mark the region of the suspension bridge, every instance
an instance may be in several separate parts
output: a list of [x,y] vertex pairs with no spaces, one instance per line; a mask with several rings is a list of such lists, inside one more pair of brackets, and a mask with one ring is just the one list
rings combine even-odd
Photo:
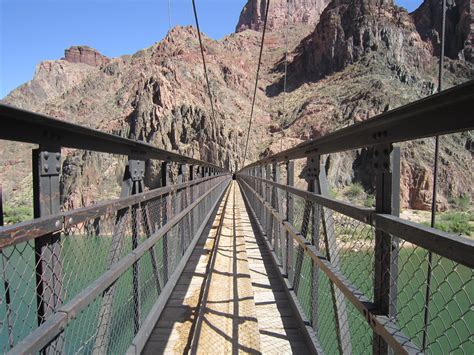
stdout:
[[[252,163],[233,173],[221,167],[149,145],[0,104],[1,139],[36,144],[32,152],[34,219],[0,228],[1,274],[0,337],[3,351],[14,354],[35,353],[254,353],[472,353],[474,240],[399,218],[400,159],[398,146],[401,142],[473,130],[474,82],[467,83]],[[60,179],[62,150],[68,148],[125,156],[127,160],[120,198],[75,210],[60,211]],[[366,208],[330,197],[324,162],[330,154],[362,148],[369,148],[372,155],[365,168],[375,173],[375,208]],[[161,161],[161,187],[145,190],[144,175],[148,160]],[[296,179],[306,180],[307,190],[295,186]]]
[[[474,130],[474,80],[442,92],[446,4],[444,0],[438,93],[246,165],[270,0],[266,5],[256,79],[242,165],[238,171],[197,159],[118,136],[5,105],[0,105],[0,139],[37,145],[32,151],[33,220],[0,227],[0,301],[0,351],[11,354],[58,353],[127,354],[213,353],[416,354],[474,354],[474,257],[474,239],[435,229],[437,164],[440,136]],[[123,177],[120,197],[77,209],[65,210],[61,207],[61,175],[65,149],[108,155],[127,162],[118,166]],[[400,218],[400,153],[402,143],[427,138],[435,139],[434,190],[431,227]],[[374,175],[375,207],[362,206],[332,197],[326,174],[326,160],[333,155],[361,149],[369,153],[361,168]],[[215,113],[196,8],[192,0],[212,117]],[[159,187],[147,189],[144,176],[152,161],[159,167]],[[288,51],[286,47],[284,90],[285,93]]]

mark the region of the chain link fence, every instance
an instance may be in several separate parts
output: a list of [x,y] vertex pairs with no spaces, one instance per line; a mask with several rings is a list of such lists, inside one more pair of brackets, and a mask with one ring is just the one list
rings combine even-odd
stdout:
[[[304,192],[293,193],[281,183],[275,183],[274,175],[265,174],[264,169],[256,168],[251,176],[245,173],[239,175],[240,185],[278,259],[283,271],[295,293],[304,319],[310,324],[323,351],[328,354],[345,353],[363,354],[372,352],[376,315],[370,316],[370,310],[362,312],[357,301],[374,305],[376,230],[374,225],[324,206]],[[472,269],[403,239],[404,235],[392,236],[391,273],[384,273],[384,278],[390,278],[391,310],[384,324],[391,321],[397,329],[398,334],[402,334],[421,351],[430,354],[452,353],[473,354],[474,315],[473,306],[474,275]],[[343,294],[335,281],[341,281],[351,291],[352,295]],[[315,257],[331,268],[329,273],[321,268]],[[309,249],[310,244],[316,249]]]
[[[173,186],[166,192],[147,198],[136,197],[135,202],[115,209],[113,203],[95,211],[93,205],[85,210],[66,212],[66,226],[52,235],[48,235],[50,253],[40,252],[37,245],[39,238],[24,241],[20,240],[1,250],[0,272],[4,281],[0,286],[0,351],[5,352],[20,345],[30,344],[45,326],[44,319],[53,322],[54,334],[45,346],[56,351],[68,353],[125,353],[140,330],[163,291],[175,273],[180,272],[179,267],[184,255],[197,239],[228,185],[230,178],[226,175],[204,178],[194,183]],[[55,316],[62,319],[63,314],[66,320],[55,322]],[[37,270],[40,263],[43,267],[40,275]],[[96,291],[103,287],[103,292]]]

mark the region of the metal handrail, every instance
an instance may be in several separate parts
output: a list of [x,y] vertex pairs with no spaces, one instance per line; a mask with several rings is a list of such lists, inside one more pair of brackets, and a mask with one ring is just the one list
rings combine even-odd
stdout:
[[13,107],[8,105],[0,104],[0,116],[2,128],[0,132],[0,139],[50,146],[56,146],[130,156],[138,160],[155,159],[165,161],[172,161],[180,163],[209,167],[221,172],[228,170],[214,164],[180,154],[160,149],[150,144],[129,139],[83,126],[56,119],[48,116]]
[[304,142],[292,148],[259,160],[242,168],[240,172],[251,167],[297,159],[306,157],[312,154],[322,155],[372,146],[382,144],[400,142],[453,133],[474,129],[474,80],[465,83],[439,93],[376,116],[370,119],[333,132],[322,137]]
[[99,216],[112,213],[124,208],[148,201],[166,194],[170,194],[176,191],[199,184],[203,182],[223,176],[224,175],[218,175],[197,179],[180,184],[172,185],[156,189],[127,197],[102,202],[83,208],[63,212],[53,215],[11,225],[0,227],[0,250],[7,247],[11,246],[49,234],[70,227]]
[[[373,324],[374,331],[381,336],[390,344],[397,353],[410,354],[419,353],[419,347],[411,341],[411,339],[402,332],[398,326],[387,317],[376,312],[377,308],[375,304],[368,299],[364,294],[353,285],[349,281],[338,269],[319,252],[315,246],[301,236],[291,224],[285,220],[281,214],[277,211],[246,182],[242,178],[240,180],[244,187],[242,190],[247,201],[249,200],[245,190],[246,189],[256,197],[264,207],[283,227],[291,238],[297,242],[302,249],[321,269],[327,276],[341,291],[352,303],[365,318]],[[265,239],[267,239],[264,232],[264,228],[260,226],[260,222],[255,218]],[[248,205],[254,217],[256,216],[249,202]]]
[[[158,243],[160,239],[192,211],[203,200],[221,185],[229,181],[228,177],[220,175],[215,185],[179,213],[174,216],[164,225],[152,234],[142,243],[129,253],[123,257],[86,288],[65,304],[59,307],[53,315],[15,346],[8,354],[17,354],[34,353],[40,351],[62,332],[71,321],[109,287],[148,251]],[[206,225],[203,221],[202,229]],[[214,210],[215,206],[212,207],[210,211]],[[217,205],[219,198],[215,204]]]
[[[362,222],[376,227],[384,231],[423,248],[457,262],[470,268],[474,268],[474,240],[460,235],[449,233],[417,223],[405,220],[399,217],[385,214],[376,213],[375,209],[365,208],[310,192],[262,178],[248,175],[239,175],[242,180],[249,179],[265,183],[276,187],[292,194],[314,202],[335,211]],[[279,212],[273,211],[272,213],[283,225],[287,224],[282,216]],[[270,208],[272,207],[265,202]]]

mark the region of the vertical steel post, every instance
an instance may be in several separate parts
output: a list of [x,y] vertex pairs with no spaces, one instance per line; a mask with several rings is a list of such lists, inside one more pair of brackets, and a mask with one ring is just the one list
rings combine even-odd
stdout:
[[[186,203],[186,195],[187,189],[183,189],[177,190],[177,194],[174,199],[175,205],[175,213],[180,213],[183,208],[185,207]],[[186,233],[186,229],[185,222],[189,220],[186,218],[177,224],[178,232],[180,240],[181,248],[181,252],[183,256],[186,248],[186,239],[185,235]],[[178,175],[177,184],[183,184],[185,181],[186,172],[186,168],[187,168],[185,164],[180,164],[178,170]]]
[[[293,239],[290,237],[288,232],[286,232],[286,267],[284,267],[288,276],[291,285],[293,283],[294,275],[293,273],[294,245]],[[294,223],[294,197],[290,192],[286,192],[286,218],[289,223],[292,224]],[[287,182],[286,182],[288,186],[294,186],[294,162],[289,160],[286,164],[287,174]]]
[[[276,219],[272,218],[273,222],[271,227],[273,231],[272,236],[273,234],[273,244],[277,255],[281,257],[281,250],[280,229],[280,225]],[[278,189],[276,186],[273,186],[272,197],[272,206],[276,211],[280,212],[281,208],[280,207],[280,202],[279,198]],[[278,163],[274,163],[272,169],[272,175],[273,181],[279,183],[280,181],[280,168]]]
[[[302,234],[307,240],[309,232],[311,244],[319,250],[320,224],[321,211],[319,205],[308,200],[305,202],[305,206],[302,230]],[[311,321],[313,329],[318,330],[318,304],[319,282],[319,266],[314,262],[312,262],[311,283]],[[307,190],[310,192],[317,192],[317,181],[319,172],[320,160],[320,156],[318,155],[308,156],[306,165],[302,174],[308,185]],[[298,256],[298,264],[301,269],[304,256],[302,250]]]
[[[269,210],[265,209],[266,213],[265,226],[267,237],[273,249],[274,249],[273,241],[272,228],[272,216]],[[270,184],[266,183],[265,183],[265,200],[266,202],[271,204],[271,194],[272,190]],[[272,179],[271,172],[271,165],[267,164],[266,166],[265,177],[266,180],[270,180]]]
[[[190,213],[190,224],[191,228],[190,233],[191,238],[193,237],[195,230],[195,226],[194,224],[196,220],[194,214],[195,216],[195,209],[193,209]],[[194,179],[195,172],[195,168],[192,164],[189,167],[189,181],[193,181]],[[195,186],[191,186],[190,188],[189,186],[189,203],[193,203],[194,201],[194,192]]]
[[[133,195],[138,194],[144,191],[144,186],[143,182],[145,166],[144,161],[129,158],[128,166],[129,174],[128,178],[129,182],[124,183],[127,187],[131,185],[131,190],[129,190],[129,195]],[[139,330],[141,322],[141,304],[140,281],[140,261],[138,260],[133,264],[132,271],[133,297],[134,301],[134,329],[136,335]],[[136,249],[139,244],[140,232],[139,234],[140,226],[140,221],[139,205],[134,205],[131,207],[132,213],[131,212],[132,234],[132,249]]]
[[[374,302],[380,314],[391,315],[391,279],[392,273],[391,269],[392,263],[392,239],[390,234],[384,232],[376,227],[375,232],[374,295]],[[376,212],[384,214],[392,214],[392,197],[393,179],[391,162],[392,144],[382,144],[374,147],[374,168],[376,176]],[[382,337],[378,335],[374,332],[373,343],[373,350],[374,354],[388,354],[389,347]]]
[[[391,273],[391,281],[390,302],[391,300],[390,314],[391,318],[395,319],[397,314],[396,307],[397,309],[398,279],[398,268],[399,246],[399,238],[392,235]],[[392,165],[392,214],[399,217],[400,211],[400,180],[401,176],[400,159],[400,147],[394,147],[391,155]]]
[[[162,248],[163,258],[163,279],[165,285],[168,281],[169,275],[169,268],[168,245],[168,233],[163,236]],[[169,162],[162,162],[161,175],[161,186],[165,187],[170,185],[170,167]],[[165,205],[163,209],[163,221],[162,225],[166,224],[172,213],[171,202],[171,197],[169,192],[165,197],[166,199]]]
[[[127,221],[127,215],[130,214],[132,238],[132,249],[136,248],[139,242],[140,214],[146,224],[147,219],[146,212],[139,212],[139,205],[133,205],[130,209],[126,208],[119,210],[116,217],[112,239],[112,243],[109,252],[107,263],[108,269],[119,260],[122,252],[122,246],[124,241],[125,225]],[[110,340],[110,333],[112,328],[113,308],[113,304],[116,292],[116,285],[113,285],[103,293],[101,307],[99,312],[96,338],[93,353],[98,354],[107,353]],[[143,192],[144,188],[143,180],[145,167],[144,161],[135,160],[129,156],[129,161],[125,168],[121,192],[121,197],[126,197]],[[141,321],[141,303],[139,285],[140,264],[138,260],[132,267],[132,286],[134,314],[134,330],[135,334],[138,332]]]
[[[35,240],[36,290],[37,290],[38,318],[38,324],[40,325],[53,315],[62,302],[62,266],[60,258],[60,233],[52,233],[44,236]],[[60,147],[43,147],[41,145],[39,149],[34,149],[32,153],[33,173],[34,217],[37,218],[59,213],[60,211],[60,190],[59,177],[61,169],[61,152]],[[44,349],[44,354],[60,353],[64,351],[64,336],[62,333]]]

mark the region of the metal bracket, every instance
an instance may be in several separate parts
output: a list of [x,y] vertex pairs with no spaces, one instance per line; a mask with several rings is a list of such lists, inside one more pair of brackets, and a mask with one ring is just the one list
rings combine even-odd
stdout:
[[388,144],[383,144],[377,145],[373,147],[373,166],[375,173],[388,173],[392,172],[391,155],[393,148],[392,144],[390,143]]
[[56,176],[60,174],[61,170],[61,152],[60,148],[52,148],[54,149],[42,150],[39,155],[40,157],[39,162],[40,176]]
[[141,160],[136,160],[130,159],[129,162],[129,170],[132,181],[139,181],[143,180],[144,176],[145,166],[145,162]]
[[307,158],[307,162],[300,175],[300,179],[301,177],[307,181],[314,180],[319,177],[320,169],[320,156],[318,155],[312,155]]

